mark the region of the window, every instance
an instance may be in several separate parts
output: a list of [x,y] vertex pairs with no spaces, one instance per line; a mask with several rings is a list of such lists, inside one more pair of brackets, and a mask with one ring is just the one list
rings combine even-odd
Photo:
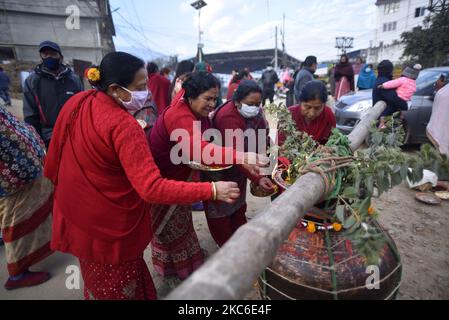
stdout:
[[392,22],[388,23],[385,23],[383,26],[383,32],[391,31],[395,31],[397,28],[397,22]]
[[417,18],[425,15],[426,7],[419,7],[415,9],[415,18]]
[[384,14],[386,15],[395,13],[399,11],[400,7],[400,2],[398,1],[395,1],[385,4],[384,9]]

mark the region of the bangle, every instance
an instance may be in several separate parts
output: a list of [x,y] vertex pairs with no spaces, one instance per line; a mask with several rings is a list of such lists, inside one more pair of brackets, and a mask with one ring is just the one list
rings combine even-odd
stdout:
[[217,199],[217,191],[216,186],[214,182],[210,182],[212,183],[212,185],[213,199],[212,197],[213,201],[216,201]]

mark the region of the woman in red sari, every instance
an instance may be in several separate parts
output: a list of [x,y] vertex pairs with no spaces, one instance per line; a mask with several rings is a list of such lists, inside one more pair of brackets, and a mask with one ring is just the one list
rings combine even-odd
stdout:
[[234,183],[218,183],[214,186],[209,183],[186,183],[162,178],[152,156],[143,130],[130,113],[142,107],[148,98],[147,77],[144,62],[134,56],[121,52],[113,52],[104,57],[99,68],[92,68],[89,72],[89,79],[97,89],[77,94],[66,103],[58,118],[45,164],[45,175],[55,184],[51,249],[73,254],[79,258],[84,284],[85,299],[156,299],[156,292],[149,271],[143,257],[143,252],[152,239],[150,203],[187,203],[215,198],[230,202],[240,194]]
[[[218,80],[210,73],[199,72],[190,74],[183,84],[183,90],[179,92],[170,105],[159,118],[152,130],[150,138],[150,148],[163,177],[180,181],[190,181],[195,173],[188,165],[189,161],[193,161],[211,166],[223,167],[234,164],[239,164],[254,174],[258,173],[258,167],[248,163],[257,163],[257,155],[238,152],[231,148],[226,148],[218,146],[203,139],[202,134],[211,127],[208,116],[214,110],[218,93]],[[185,279],[203,263],[204,259],[193,225],[191,207],[181,202],[177,206],[159,205],[154,205],[152,210],[154,238],[152,242],[152,257],[155,270],[163,276],[176,276],[181,279]],[[182,161],[175,160],[172,151],[181,146],[181,153]],[[268,159],[262,158],[262,162],[268,165]],[[187,135],[182,137],[178,133]],[[175,157],[180,153],[176,152]]]
[[[325,144],[329,138],[333,129],[336,127],[336,119],[334,114],[330,108],[326,104],[328,97],[325,85],[320,81],[315,80],[306,84],[301,93],[301,105],[292,106],[289,109],[296,124],[299,131],[305,132],[311,136],[316,141],[321,144]],[[279,145],[283,144],[285,140],[285,136],[281,133],[279,136]]]
[[230,101],[232,100],[234,92],[236,91],[241,81],[250,79],[249,78],[249,74],[247,71],[243,70],[241,70],[234,75],[228,87],[227,100]]
[[355,90],[354,71],[352,66],[349,62],[347,54],[343,54],[340,59],[340,63],[336,65],[334,73],[334,77],[336,82],[335,97],[336,101],[340,99],[343,96],[350,92]]
[[[255,81],[249,80],[243,80],[234,93],[233,99],[220,106],[214,113],[212,120],[212,124],[214,128],[218,129],[224,138],[226,132],[233,131],[237,134],[234,139],[234,146],[238,140],[244,141],[244,151],[248,152],[252,148],[256,151],[256,147],[265,147],[265,150],[257,150],[260,154],[266,152],[268,133],[268,126],[261,107],[262,97],[262,90]],[[216,181],[220,180],[229,181],[233,181],[237,183],[241,192],[240,197],[232,204],[220,203],[216,201],[209,201],[205,202],[205,210],[209,229],[213,238],[219,247],[222,247],[225,243],[235,232],[238,228],[247,222],[245,214],[247,207],[246,200],[247,178],[257,184],[266,192],[274,192],[274,186],[269,178],[259,175],[254,175],[240,167],[235,166],[226,170],[219,172],[206,172],[202,173],[202,181]],[[248,130],[255,130],[255,137],[259,137],[260,130],[265,134],[263,143],[258,143],[259,141],[250,141],[244,137],[244,132]],[[251,142],[256,145],[249,145]]]

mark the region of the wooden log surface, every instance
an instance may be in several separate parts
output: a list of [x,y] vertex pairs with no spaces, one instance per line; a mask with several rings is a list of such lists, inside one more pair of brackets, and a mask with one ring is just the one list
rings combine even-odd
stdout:
[[[256,279],[271,262],[277,253],[280,246],[289,235],[296,225],[298,221],[304,217],[306,210],[314,206],[324,194],[324,183],[319,174],[309,173],[300,177],[296,182],[265,210],[239,229],[225,245],[216,253],[198,270],[165,298],[169,300],[232,300],[241,299],[248,293]],[[378,118],[385,108],[385,103],[380,102],[369,111],[349,136],[353,150],[357,149],[365,139],[372,121]]]

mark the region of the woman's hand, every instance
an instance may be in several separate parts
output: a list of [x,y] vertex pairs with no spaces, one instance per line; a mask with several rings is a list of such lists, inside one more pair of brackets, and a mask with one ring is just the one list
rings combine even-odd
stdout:
[[238,198],[240,195],[240,191],[236,182],[225,182],[221,181],[219,182],[215,182],[215,185],[217,198],[216,200],[222,201],[230,204],[234,203]]
[[271,192],[274,191],[275,186],[272,182],[268,177],[264,177],[260,179],[259,184],[259,185],[263,190],[267,192]]
[[259,176],[260,174],[261,168],[268,168],[270,164],[270,160],[267,156],[258,154],[256,153],[249,152],[247,153],[238,153],[237,156],[237,164],[241,165],[241,167],[251,175],[254,176]]

